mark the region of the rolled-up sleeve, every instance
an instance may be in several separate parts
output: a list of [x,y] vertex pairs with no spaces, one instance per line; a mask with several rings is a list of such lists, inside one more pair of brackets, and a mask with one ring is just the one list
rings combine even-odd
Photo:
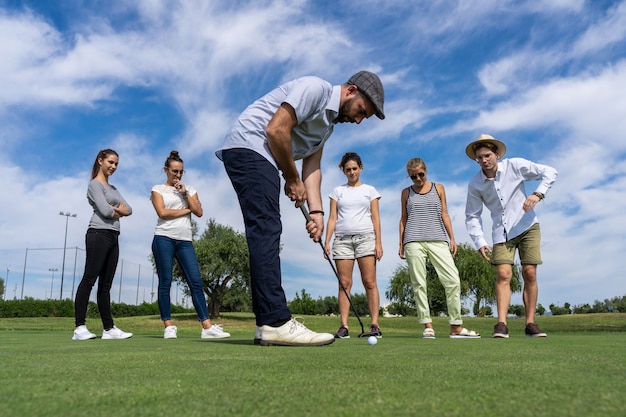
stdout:
[[[539,180],[540,182],[535,191],[540,193],[545,196],[550,190],[552,186],[556,180],[558,173],[556,169],[552,167],[547,165],[537,164],[531,162],[528,168],[528,175],[533,177],[527,179],[532,179]],[[524,176],[526,180],[526,175],[524,175]]]
[[484,236],[482,221],[483,200],[472,186],[472,181],[468,186],[465,214],[466,218],[465,222],[467,231],[474,244],[475,248],[478,249],[488,244]]

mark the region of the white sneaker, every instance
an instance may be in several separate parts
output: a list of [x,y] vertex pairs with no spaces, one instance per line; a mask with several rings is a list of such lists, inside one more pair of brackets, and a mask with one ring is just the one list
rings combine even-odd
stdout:
[[262,326],[262,335],[260,344],[264,346],[276,345],[285,346],[321,346],[330,344],[335,341],[334,335],[327,333],[317,333],[310,330],[294,318],[293,318],[280,327]]
[[221,327],[221,325],[217,324],[213,324],[210,328],[206,329],[202,329],[201,336],[201,338],[205,339],[216,338],[227,338],[231,336],[230,333],[225,332]]
[[177,327],[172,325],[171,326],[167,326],[164,330],[164,339],[176,339],[177,337]]
[[255,333],[255,338],[254,336],[253,342],[255,345],[259,345],[261,341],[262,335],[262,326],[256,326]]
[[88,340],[97,338],[96,334],[90,332],[85,325],[82,325],[77,327],[74,331],[73,335],[72,340]]
[[112,339],[126,339],[131,337],[134,335],[131,333],[125,332],[115,326],[114,327],[107,331],[108,330],[103,330],[102,338],[103,340]]

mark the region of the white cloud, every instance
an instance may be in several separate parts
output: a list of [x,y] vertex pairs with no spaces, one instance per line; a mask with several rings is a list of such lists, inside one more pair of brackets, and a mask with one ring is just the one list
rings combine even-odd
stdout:
[[480,112],[474,120],[461,122],[457,125],[472,130],[488,128],[497,131],[558,126],[570,131],[575,131],[580,138],[591,138],[609,141],[614,150],[621,150],[625,142],[621,140],[619,132],[626,128],[626,121],[622,116],[626,111],[626,99],[621,92],[626,86],[626,61],[622,60],[613,65],[608,66],[598,73],[584,73],[574,77],[554,79],[534,87],[518,96],[494,105],[489,109]]
[[[0,215],[4,243],[0,255],[11,271],[11,283],[23,268],[23,247],[59,247],[63,243],[64,220],[57,212],[65,209],[79,214],[69,222],[68,247],[82,246],[91,211],[85,196],[92,155],[85,160],[38,146],[38,138],[55,134],[46,120],[30,121],[34,113],[52,112],[63,123],[126,104],[120,91],[140,87],[178,112],[182,126],[158,141],[140,127],[107,130],[97,124],[89,127],[98,143],[110,143],[120,154],[120,168],[111,180],[132,204],[135,214],[123,220],[121,240],[126,300],[134,302],[137,273],[141,273],[142,286],[149,290],[152,278],[147,260],[156,216],[148,198],[151,186],[163,180],[162,164],[170,149],[179,149],[186,162],[186,180],[197,188],[206,213],[199,223],[203,227],[209,217],[243,230],[237,199],[219,161],[213,155],[232,119],[250,102],[281,81],[304,74],[316,74],[338,83],[355,71],[366,67],[380,73],[387,91],[386,121],[368,120],[361,126],[340,126],[325,150],[323,196],[343,180],[335,161],[350,147],[364,150],[365,179],[380,190],[385,254],[378,266],[379,288],[383,294],[390,274],[401,261],[397,256],[397,228],[400,190],[407,185],[400,175],[408,152],[418,151],[438,161],[432,174],[446,186],[449,208],[458,242],[469,242],[463,225],[466,181],[476,168],[462,153],[467,138],[483,131],[500,134],[510,143],[511,154],[556,166],[561,171],[556,185],[538,211],[544,232],[544,264],[540,269],[540,302],[588,302],[624,292],[619,255],[622,250],[625,169],[623,161],[626,103],[621,93],[626,85],[626,63],[617,54],[623,38],[624,2],[605,12],[592,2],[572,1],[513,2],[509,1],[396,3],[382,11],[379,3],[356,16],[350,12],[321,13],[317,2],[181,2],[175,3],[145,0],[134,3],[116,3],[108,10],[79,8],[80,19],[68,15],[62,30],[49,17],[28,11],[0,12],[0,123],[0,140],[6,152],[0,156],[3,176],[10,192],[3,194]],[[303,287],[314,294],[327,295],[336,292],[336,281],[318,246],[307,239],[301,213],[283,196],[285,287],[290,298]],[[48,268],[60,265],[60,253],[29,253],[33,291],[45,291],[50,279]],[[23,156],[32,154],[42,166],[24,169]],[[513,41],[482,38],[486,32],[504,34]],[[466,73],[467,60],[472,61],[480,82]],[[355,271],[355,291],[361,291]],[[78,251],[78,270],[81,275],[81,255]],[[428,153],[431,145],[442,154]],[[548,34],[559,34],[555,42]]]
[[626,3],[619,3],[608,11],[606,18],[589,27],[574,44],[573,48],[573,55],[578,56],[583,56],[587,54],[596,52],[613,44],[623,41],[626,34]]

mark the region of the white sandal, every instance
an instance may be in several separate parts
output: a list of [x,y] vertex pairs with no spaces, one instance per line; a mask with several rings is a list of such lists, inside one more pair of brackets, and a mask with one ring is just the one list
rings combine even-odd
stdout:
[[469,330],[465,328],[462,328],[461,332],[457,334],[452,334],[451,333],[450,338],[456,338],[465,339],[469,338],[473,339],[476,338],[480,338],[480,334],[476,332],[473,330]]
[[423,338],[426,339],[435,339],[435,334],[434,329],[430,328],[425,328],[423,332]]

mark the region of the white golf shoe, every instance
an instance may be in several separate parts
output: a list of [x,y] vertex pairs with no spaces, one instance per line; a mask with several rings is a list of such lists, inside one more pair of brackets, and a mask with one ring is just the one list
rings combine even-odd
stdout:
[[262,326],[256,326],[255,331],[255,335],[253,341],[253,342],[255,345],[259,345],[261,341],[262,335]]
[[333,334],[327,333],[317,333],[310,330],[294,318],[293,318],[280,327],[262,326],[262,331],[260,344],[264,346],[276,345],[281,346],[321,346],[333,343],[335,339]]

